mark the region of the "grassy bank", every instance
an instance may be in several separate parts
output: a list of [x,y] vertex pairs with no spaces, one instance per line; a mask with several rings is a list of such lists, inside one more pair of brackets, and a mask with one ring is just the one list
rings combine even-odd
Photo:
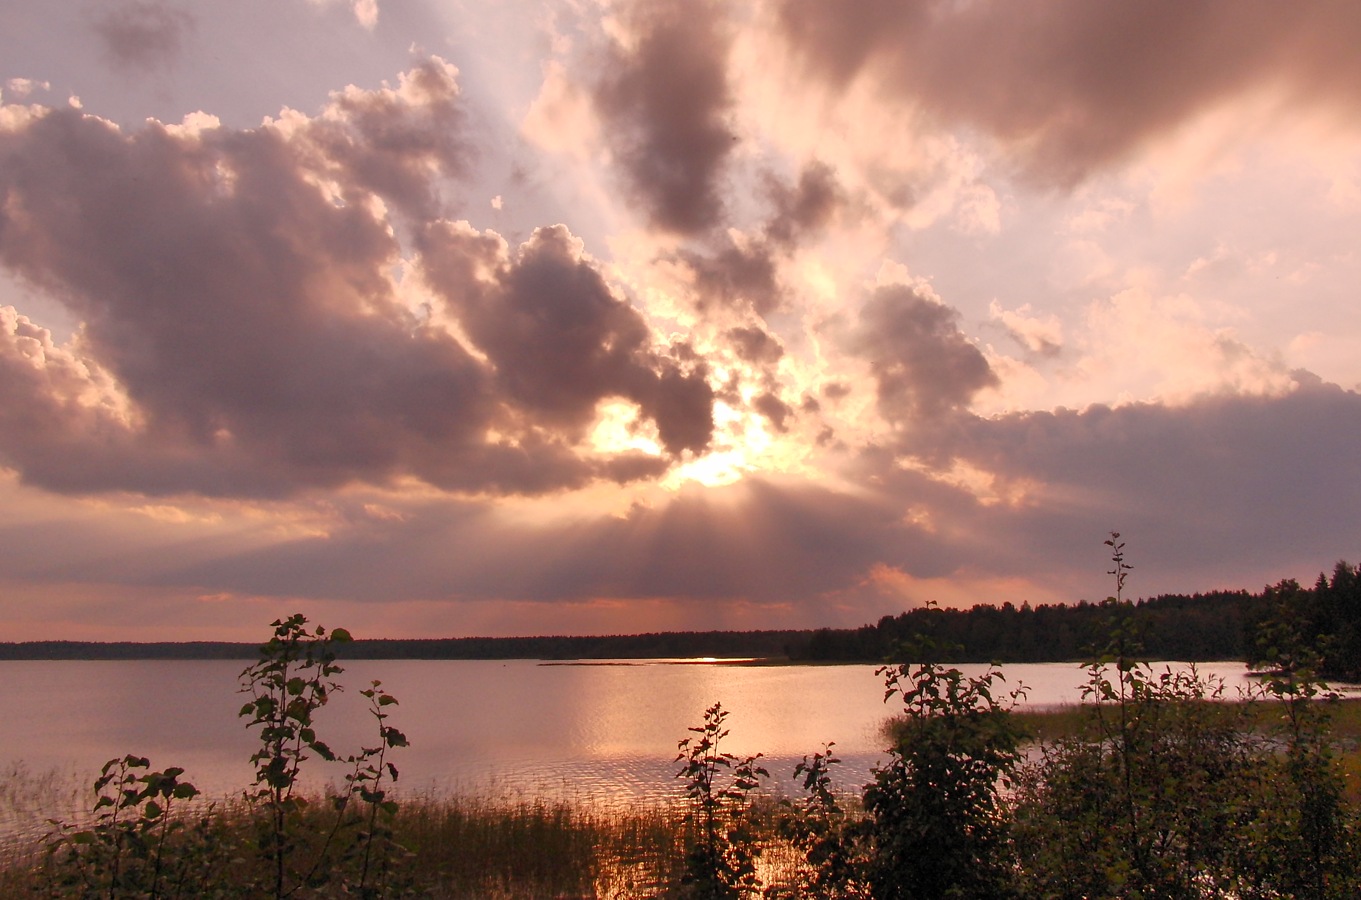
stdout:
[[[1015,710],[1011,714],[1032,741],[1048,742],[1079,736],[1093,714],[1093,706],[1073,704],[1040,710]],[[1361,744],[1361,698],[1350,697],[1319,701],[1328,712],[1330,736],[1340,751],[1355,751]],[[1283,713],[1281,704],[1268,701],[1213,701],[1216,706],[1241,717],[1244,727],[1256,734],[1268,735],[1280,724]]]

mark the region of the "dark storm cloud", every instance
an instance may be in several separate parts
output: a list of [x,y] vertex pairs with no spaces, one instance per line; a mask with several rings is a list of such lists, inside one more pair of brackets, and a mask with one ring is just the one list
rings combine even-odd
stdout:
[[983,355],[958,328],[958,312],[912,287],[896,285],[878,288],[864,308],[852,348],[868,360],[875,379],[879,412],[890,422],[908,426],[942,418],[945,414],[964,410],[977,392],[1000,382]]
[[173,62],[182,51],[184,41],[195,25],[195,20],[190,14],[167,3],[142,0],[138,2],[114,4],[101,10],[93,25],[106,56],[117,67],[128,70],[150,70]]
[[[454,490],[539,492],[577,486],[597,477],[626,480],[665,470],[667,461],[635,455],[584,455],[575,445],[591,403],[607,394],[629,397],[655,422],[669,451],[700,450],[712,434],[712,395],[701,371],[645,349],[638,315],[604,293],[598,274],[563,258],[564,233],[541,234],[516,265],[498,265],[486,294],[508,314],[554,323],[547,329],[522,322],[501,327],[469,319],[488,344],[488,362],[398,300],[386,273],[400,261],[400,247],[373,196],[419,211],[428,207],[419,172],[434,178],[461,158],[453,142],[430,143],[451,102],[447,68],[418,67],[397,95],[345,94],[324,119],[321,141],[306,121],[248,131],[217,129],[186,135],[153,123],[131,135],[76,110],[51,111],[0,133],[0,264],[61,302],[84,324],[75,344],[56,348],[44,330],[14,314],[0,321],[0,367],[4,372],[0,458],[30,482],[61,491],[115,490],[280,496],[315,487],[413,477]],[[558,302],[585,322],[551,319]],[[340,199],[319,186],[340,177]],[[556,290],[554,275],[574,277],[567,291]],[[337,159],[325,154],[345,134]]]
[[[83,338],[87,353],[118,380],[142,422],[143,472],[107,471],[108,486],[147,490],[276,491],[280,480],[332,485],[355,477],[384,477],[412,466],[430,473],[436,446],[467,446],[492,412],[485,376],[467,352],[446,335],[419,326],[392,296],[379,271],[395,261],[396,248],[384,224],[358,207],[334,205],[306,180],[286,142],[273,132],[207,132],[202,141],[178,139],[155,126],[127,138],[105,124],[72,111],[55,111],[0,141],[0,192],[7,198],[0,228],[0,262],[62,299],[86,323]],[[97,435],[67,433],[91,457],[80,466],[78,453],[65,476],[81,482],[98,478],[103,460]],[[73,486],[38,453],[22,470],[56,489]],[[183,459],[203,482],[181,484],[172,461]],[[8,428],[0,439],[24,440]]]
[[608,63],[608,70],[594,92],[595,104],[605,126],[606,139],[632,193],[640,201],[655,226],[683,234],[703,233],[720,221],[724,209],[721,178],[735,139],[727,120],[734,104],[727,77],[727,55],[730,43],[720,4],[707,1],[679,4],[656,0],[641,0],[631,6],[625,18],[638,43],[632,48],[615,47]]
[[[504,258],[497,243],[448,225],[433,230],[425,239],[425,265],[430,282],[455,311],[472,341],[491,359],[499,389],[539,420],[579,437],[593,419],[596,403],[610,396],[631,399],[657,425],[664,447],[672,453],[703,450],[713,433],[712,394],[701,367],[685,372],[674,359],[663,357],[650,346],[650,332],[637,310],[615,297],[595,267],[581,256],[580,248],[564,226],[539,229],[512,260]],[[495,272],[490,282],[477,273]]]
[[1122,159],[1150,137],[1163,133],[1215,104],[1257,89],[1278,91],[1283,107],[1327,104],[1354,122],[1361,97],[1361,6],[1341,1],[1300,4],[1207,4],[1160,0],[1131,4],[1060,0],[1021,4],[991,0],[977,2],[866,0],[850,16],[839,0],[785,0],[779,9],[785,36],[820,76],[841,87],[861,73],[868,74],[886,93],[946,120],[981,127],[1017,149],[1031,173],[1050,181],[1070,184],[1101,165]]
[[765,198],[770,208],[760,234],[743,239],[728,233],[714,234],[666,257],[689,270],[696,293],[695,300],[697,310],[744,308],[766,317],[784,307],[784,289],[780,276],[780,264],[787,260],[803,238],[815,234],[830,223],[846,199],[831,169],[821,163],[812,163],[804,169],[795,183],[790,184],[768,172],[764,179]]

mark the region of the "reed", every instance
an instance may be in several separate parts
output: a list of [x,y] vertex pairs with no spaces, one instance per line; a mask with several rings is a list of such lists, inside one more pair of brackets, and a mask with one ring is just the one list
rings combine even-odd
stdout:
[[[605,900],[666,896],[682,881],[689,835],[684,809],[680,805],[598,806],[585,801],[473,794],[449,795],[430,792],[403,796],[393,824],[394,841],[407,851],[396,867],[392,895],[469,900],[476,898],[598,898]],[[184,812],[186,820],[204,816],[220,855],[205,862],[209,882],[251,884],[264,862],[240,850],[254,840],[257,823],[244,800],[221,798]],[[35,837],[0,848],[0,896],[49,895],[42,838]],[[764,883],[789,881],[799,860],[777,833],[784,806],[765,796],[752,805],[753,835],[764,848],[758,863]],[[327,822],[327,797],[307,796],[301,840],[320,841]],[[163,896],[197,896],[171,890]]]

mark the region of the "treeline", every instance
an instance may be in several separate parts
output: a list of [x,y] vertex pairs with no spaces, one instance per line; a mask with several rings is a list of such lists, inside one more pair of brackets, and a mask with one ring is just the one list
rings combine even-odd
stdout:
[[[542,659],[546,660],[615,659],[781,657],[810,638],[810,630],[676,632],[597,636],[477,637],[434,639],[359,639],[336,648],[339,656],[346,659],[442,659],[459,660]],[[258,644],[223,642],[111,642],[39,641],[0,643],[0,660],[104,660],[215,659],[254,660],[258,655]]]
[[[1145,658],[1196,661],[1240,659],[1256,664],[1280,649],[1274,646],[1284,641],[1316,649],[1318,673],[1333,679],[1361,680],[1361,578],[1352,564],[1337,562],[1331,577],[1320,574],[1312,589],[1288,579],[1254,594],[1245,590],[1163,595],[1137,601],[1042,605],[980,604],[968,609],[919,608],[852,629],[673,632],[596,636],[477,637],[433,639],[367,639],[345,644],[336,651],[346,659],[512,659],[787,658],[794,661],[877,662],[894,659],[923,640],[945,649],[944,662],[1056,662],[1085,660],[1102,647],[1116,621],[1133,638]],[[38,641],[0,644],[0,660],[255,659],[258,648],[253,644],[224,642],[110,642]]]
[[1051,662],[1085,660],[1101,647],[1116,620],[1132,631],[1146,658],[1202,661],[1246,658],[1245,627],[1259,618],[1265,595],[1240,590],[1188,595],[1163,595],[1135,602],[1059,605],[977,605],[969,609],[920,608],[852,630],[820,629],[788,647],[790,659],[808,661],[876,661],[892,659],[924,639],[946,649],[943,662]]
[[340,656],[350,659],[531,659],[554,660],[609,659],[720,658],[769,658],[786,656],[789,648],[807,640],[811,632],[788,630],[746,631],[672,632],[598,636],[548,636],[497,638],[479,637],[418,640],[357,640],[340,648]]
[[1309,667],[1324,678],[1346,681],[1361,681],[1361,580],[1356,567],[1344,561],[1336,563],[1331,578],[1321,573],[1313,588],[1304,588],[1295,580],[1286,580],[1266,589],[1253,611],[1246,632],[1245,659],[1254,667],[1269,667],[1273,660],[1285,657],[1289,668]]

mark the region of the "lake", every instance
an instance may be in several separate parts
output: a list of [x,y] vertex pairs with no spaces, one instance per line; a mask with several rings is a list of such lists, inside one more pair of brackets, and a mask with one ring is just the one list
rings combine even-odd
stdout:
[[[341,755],[375,739],[358,691],[377,678],[400,702],[389,721],[407,734],[412,745],[395,753],[403,791],[454,791],[575,799],[602,804],[662,801],[677,797],[680,784],[674,777],[677,743],[715,701],[731,711],[722,748],[738,755],[765,753],[774,785],[792,791],[791,771],[797,762],[834,740],[845,786],[862,785],[885,744],[881,727],[897,707],[883,702],[883,684],[872,665],[818,666],[751,666],[653,661],[571,664],[512,661],[346,660],[343,692],[319,716],[318,732]],[[235,691],[243,661],[0,661],[5,690],[0,696],[0,766],[21,765],[27,774],[0,791],[0,828],[11,831],[33,817],[65,811],[34,808],[41,799],[16,794],[14,783],[52,778],[74,800],[106,759],[131,753],[149,757],[154,769],[175,765],[211,797],[236,793],[249,782],[254,738],[237,714],[245,699]],[[1025,705],[1036,708],[1076,702],[1086,673],[1076,664],[1014,664],[1003,669],[1009,684],[1030,689]],[[1224,678],[1229,696],[1248,681],[1241,662],[1199,664],[1199,672]],[[341,780],[342,769],[314,768],[313,784]],[[42,788],[48,806],[62,790]],[[963,665],[966,674],[981,673],[984,665]]]

